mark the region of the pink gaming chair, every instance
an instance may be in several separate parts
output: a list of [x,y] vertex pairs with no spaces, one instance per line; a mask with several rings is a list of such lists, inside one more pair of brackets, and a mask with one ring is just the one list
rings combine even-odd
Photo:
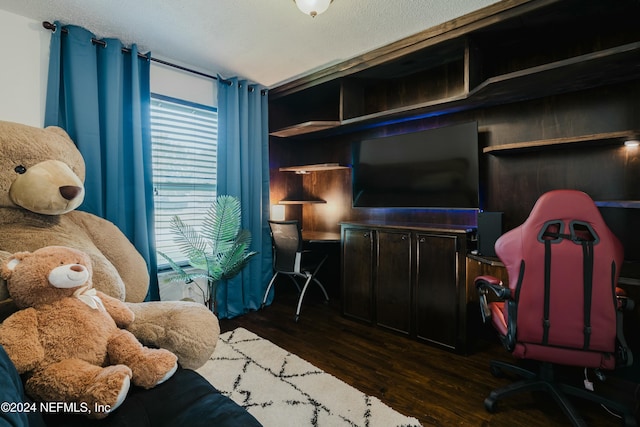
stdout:
[[[491,361],[491,373],[499,377],[505,371],[517,374],[525,379],[492,392],[485,400],[485,408],[490,412],[495,411],[498,400],[518,392],[540,390],[549,392],[575,426],[584,426],[584,422],[566,396],[573,395],[603,404],[612,411],[621,415],[628,426],[637,425],[631,409],[583,388],[555,382],[553,365],[567,365],[595,369],[598,376],[602,377],[601,369],[610,370],[620,366],[631,366],[633,359],[622,334],[622,308],[633,308],[633,301],[627,299],[616,285],[623,258],[623,251],[619,241],[606,225],[592,199],[585,193],[573,190],[555,190],[544,194],[537,200],[526,222],[501,236],[495,243],[496,253],[506,267],[510,285],[506,287],[497,279],[490,276],[479,276],[475,281],[479,294],[482,314],[485,322],[490,319],[504,346],[517,359],[527,359],[539,362],[539,372],[533,372],[514,365],[498,361]],[[487,298],[490,290],[496,295],[491,303]]]

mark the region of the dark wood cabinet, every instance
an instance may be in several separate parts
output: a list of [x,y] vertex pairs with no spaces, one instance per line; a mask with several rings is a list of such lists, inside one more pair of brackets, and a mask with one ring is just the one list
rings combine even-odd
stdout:
[[445,235],[420,233],[416,235],[417,253],[415,295],[416,338],[454,349],[464,344],[458,340],[460,302],[458,297],[460,289],[460,284],[458,268],[458,243],[459,237],[455,235]]
[[368,322],[373,322],[373,230],[359,228],[343,228],[342,233],[342,283],[347,285],[343,285],[343,311],[345,315]]
[[463,228],[443,228],[424,226],[398,226],[349,223],[342,225],[342,278],[343,312],[345,316],[369,322],[383,328],[454,351],[463,353],[467,352],[466,303],[468,299],[466,293],[464,261],[470,230]]
[[377,239],[376,245],[375,282],[375,290],[376,324],[408,335],[410,331],[411,319],[411,292],[412,288],[411,279],[412,250],[411,233],[403,230],[399,231],[379,229],[375,231]]

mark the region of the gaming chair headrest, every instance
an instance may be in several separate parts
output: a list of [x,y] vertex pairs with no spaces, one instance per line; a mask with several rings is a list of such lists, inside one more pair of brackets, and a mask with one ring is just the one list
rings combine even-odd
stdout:
[[[544,253],[544,245],[537,244],[542,240],[548,239],[560,241],[565,240],[572,240],[579,245],[581,240],[593,240],[598,252],[608,254],[609,263],[613,260],[619,269],[623,259],[623,249],[617,237],[611,232],[591,197],[582,191],[561,189],[550,191],[541,195],[534,205],[528,218],[519,226],[502,235],[495,243],[496,253],[506,266],[509,273],[509,278],[517,278],[521,260],[531,254],[531,250],[537,253]],[[552,237],[546,236],[547,231],[551,231]],[[561,234],[563,236],[553,237],[553,233]]]
[[564,190],[553,190],[543,194],[536,202],[528,218],[524,223],[531,222],[537,224],[542,224],[551,219],[564,221],[577,220],[592,224],[599,227],[606,225],[597,207],[591,197],[582,191],[562,189]]

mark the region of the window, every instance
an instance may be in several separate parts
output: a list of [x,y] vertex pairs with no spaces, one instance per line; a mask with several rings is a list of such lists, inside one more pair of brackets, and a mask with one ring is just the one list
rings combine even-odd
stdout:
[[[203,215],[216,198],[217,109],[176,99],[152,94],[151,101],[151,121],[153,176],[155,211],[155,234],[157,249],[166,254],[178,263],[186,263],[186,258],[178,249],[173,241],[173,235],[170,229],[170,221],[176,214],[186,223],[200,229]],[[158,269],[169,267],[166,260],[158,256]]]

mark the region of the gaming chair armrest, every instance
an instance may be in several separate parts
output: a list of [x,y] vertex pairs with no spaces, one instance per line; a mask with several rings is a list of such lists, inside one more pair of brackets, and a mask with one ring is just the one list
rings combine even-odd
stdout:
[[633,355],[631,349],[629,348],[624,335],[623,318],[623,311],[631,311],[634,309],[635,305],[634,301],[626,296],[626,292],[622,288],[616,287],[617,311],[617,322],[616,329],[617,327],[616,340],[616,365],[619,367],[630,367],[633,363]]
[[616,287],[616,291],[617,305],[618,310],[627,311],[633,311],[635,307],[635,301],[627,297],[626,292],[622,288]]
[[503,285],[502,281],[492,276],[484,275],[476,277],[475,284],[479,297],[480,306],[483,322],[485,322],[491,318],[491,312],[488,306],[487,297],[488,292],[491,291],[501,300],[510,299],[511,295],[510,289]]

